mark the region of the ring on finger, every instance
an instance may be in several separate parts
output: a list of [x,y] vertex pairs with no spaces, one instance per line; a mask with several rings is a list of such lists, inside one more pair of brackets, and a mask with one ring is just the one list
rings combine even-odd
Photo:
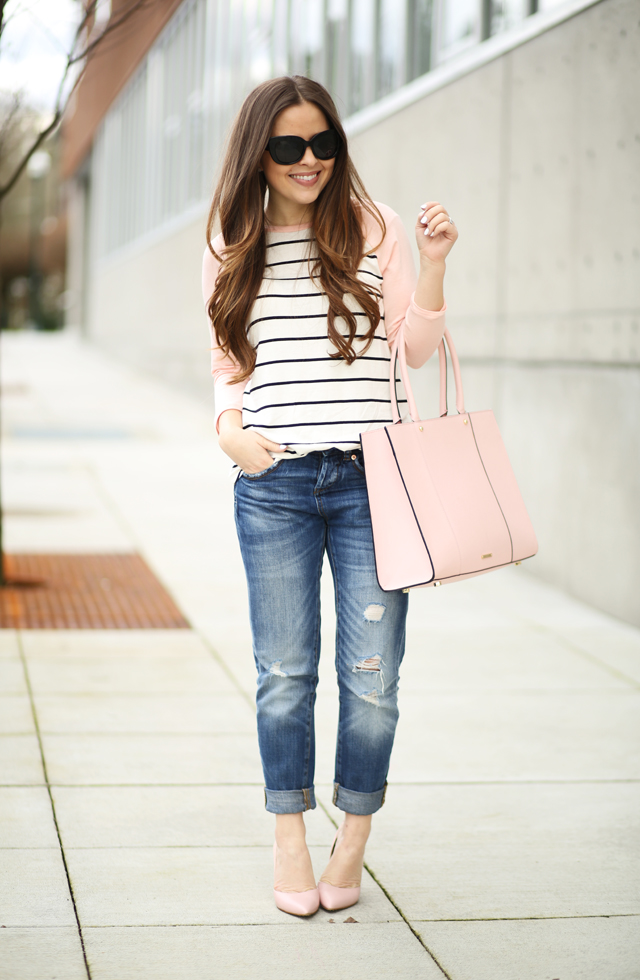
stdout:
[[[430,232],[428,224],[427,227],[424,233],[425,235],[430,237],[434,237],[435,231],[435,230]],[[447,214],[446,218],[448,218],[449,223],[454,224],[455,224],[454,220],[449,216]]]

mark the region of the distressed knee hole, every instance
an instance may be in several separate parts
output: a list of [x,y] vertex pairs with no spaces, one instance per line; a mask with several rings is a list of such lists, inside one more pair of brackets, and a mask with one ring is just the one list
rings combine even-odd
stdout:
[[289,675],[282,669],[282,660],[279,660],[272,663],[269,668],[269,673],[278,676],[285,677]]
[[353,672],[364,671],[369,671],[380,672],[381,669],[382,659],[379,654],[375,654],[374,656],[357,661],[353,668]]
[[365,701],[375,706],[379,706],[379,693],[376,689],[366,692],[360,695],[361,700]]
[[380,692],[376,689],[359,695],[362,699],[378,706],[378,701],[379,695],[384,693],[384,675],[382,669],[384,662],[379,654],[376,654],[371,657],[362,659],[356,662],[352,668],[353,672],[358,674],[371,673],[378,675],[380,687]]
[[372,603],[364,611],[364,620],[367,622],[380,622],[384,615],[386,607],[384,605]]

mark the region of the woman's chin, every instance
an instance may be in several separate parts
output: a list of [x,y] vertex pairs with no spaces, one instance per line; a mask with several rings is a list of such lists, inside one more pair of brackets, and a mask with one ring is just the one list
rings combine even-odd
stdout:
[[306,205],[314,203],[316,201],[321,189],[319,185],[308,188],[294,188],[293,192],[290,196],[290,200]]

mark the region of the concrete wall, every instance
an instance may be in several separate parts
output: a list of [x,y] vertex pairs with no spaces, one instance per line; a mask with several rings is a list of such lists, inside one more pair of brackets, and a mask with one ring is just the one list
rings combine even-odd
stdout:
[[[539,538],[540,555],[527,564],[529,570],[618,617],[640,624],[640,236],[640,23],[637,0],[605,0],[433,93],[354,137],[351,148],[371,195],[397,209],[411,229],[419,206],[426,199],[442,200],[458,224],[460,236],[448,264],[445,292],[450,309],[449,323],[462,358],[467,408],[495,410]],[[206,326],[200,298],[200,265],[204,242],[204,216],[196,216],[170,236],[123,254],[93,269],[89,331],[101,345],[204,398],[210,397]],[[431,364],[413,378],[424,415],[436,412],[435,371]]]
[[[449,259],[444,293],[450,308],[449,324],[461,356],[468,408],[495,410],[539,538],[540,553],[526,568],[616,616],[640,624],[640,90],[640,23],[637,0],[606,0],[437,91],[353,138],[351,147],[361,174],[373,197],[391,204],[411,227],[423,200],[441,200],[456,221],[461,235]],[[420,403],[435,411],[433,370],[414,376]]]
[[89,331],[91,338],[106,350],[202,399],[210,399],[213,412],[213,385],[210,373],[210,340],[201,292],[201,267],[205,244],[206,215],[204,211],[181,226],[173,233],[129,249],[93,267],[89,306]]

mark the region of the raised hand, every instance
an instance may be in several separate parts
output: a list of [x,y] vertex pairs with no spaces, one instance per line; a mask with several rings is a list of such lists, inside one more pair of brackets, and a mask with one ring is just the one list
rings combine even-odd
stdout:
[[421,258],[425,258],[434,263],[443,263],[458,237],[457,227],[451,220],[446,208],[440,202],[430,201],[421,206],[415,229],[417,245]]

